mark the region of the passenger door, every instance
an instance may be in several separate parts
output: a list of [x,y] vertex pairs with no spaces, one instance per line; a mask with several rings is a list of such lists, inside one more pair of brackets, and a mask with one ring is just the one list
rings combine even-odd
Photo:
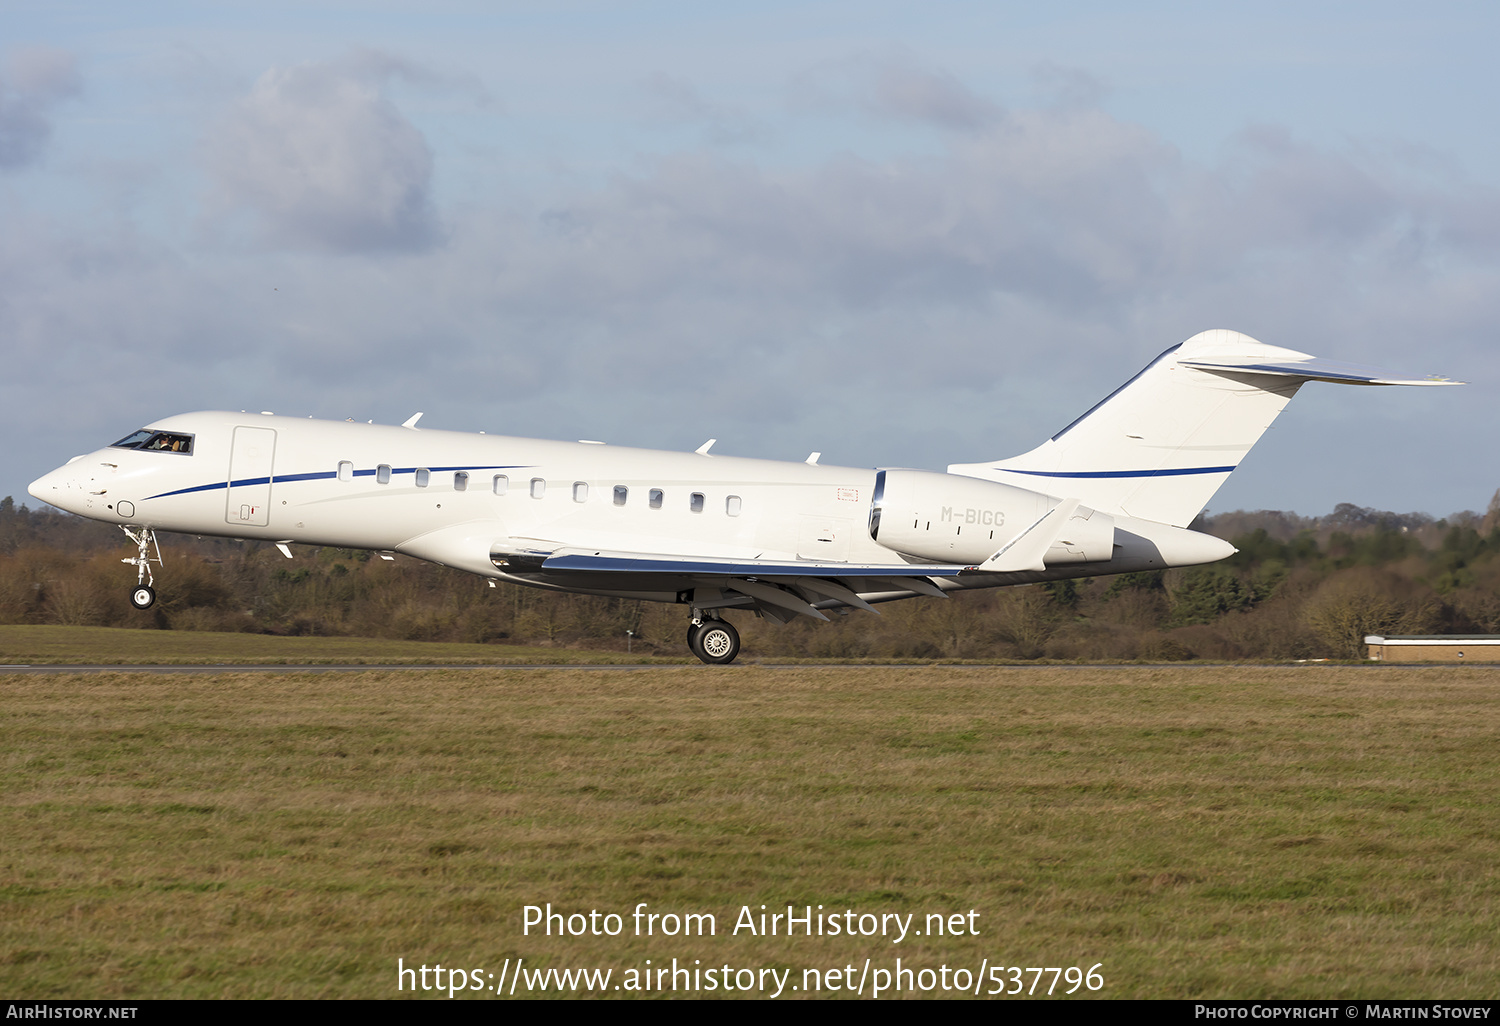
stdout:
[[241,426],[235,428],[230,461],[226,509],[227,523],[245,526],[268,526],[276,431],[268,428]]

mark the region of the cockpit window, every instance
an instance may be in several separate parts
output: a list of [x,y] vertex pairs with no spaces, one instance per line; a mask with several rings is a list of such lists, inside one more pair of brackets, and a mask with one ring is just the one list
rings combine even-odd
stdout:
[[112,444],[112,447],[153,451],[163,451],[184,454],[191,454],[194,435],[166,432],[154,432],[143,428]]
[[151,430],[140,429],[112,444],[111,447],[128,448],[137,448],[154,434]]

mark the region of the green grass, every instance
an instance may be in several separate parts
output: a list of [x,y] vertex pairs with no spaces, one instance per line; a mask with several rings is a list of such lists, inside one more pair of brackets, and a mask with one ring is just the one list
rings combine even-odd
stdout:
[[157,665],[219,663],[278,665],[363,664],[503,665],[508,664],[679,664],[689,661],[685,645],[681,658],[644,656],[622,652],[577,650],[531,646],[331,637],[292,637],[222,632],[162,631],[122,628],[37,625],[0,625],[0,664],[68,664]]
[[[671,962],[787,969],[881,966],[1102,966],[1106,997],[1491,997],[1499,969],[1498,673],[1470,668],[1017,669],[671,667],[603,674],[574,670],[445,670],[337,675],[266,673],[173,677],[134,673],[0,677],[7,724],[0,741],[0,988],[11,997],[396,997],[396,961],[498,972],[508,957],[536,966],[628,969]],[[728,936],[741,905],[883,913],[978,913],[979,936],[873,938]],[[626,914],[621,937],[523,936],[522,906],[549,902],[562,911]],[[627,913],[644,900],[654,912],[714,912],[721,932],[711,938],[631,937]]]

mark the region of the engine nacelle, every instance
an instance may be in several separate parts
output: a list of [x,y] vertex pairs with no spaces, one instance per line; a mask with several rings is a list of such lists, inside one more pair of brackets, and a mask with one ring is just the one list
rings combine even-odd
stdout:
[[[936,562],[980,564],[1034,525],[1060,501],[1045,494],[1004,484],[949,474],[911,470],[888,470],[878,472],[869,524],[870,536],[881,545],[901,554]],[[1109,561],[1114,553],[1114,518],[1081,505],[1066,523],[1044,556],[1046,565]]]

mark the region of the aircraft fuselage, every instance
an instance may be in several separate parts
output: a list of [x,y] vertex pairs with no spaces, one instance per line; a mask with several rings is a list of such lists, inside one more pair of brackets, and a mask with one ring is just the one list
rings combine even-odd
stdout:
[[708,447],[688,453],[419,429],[415,417],[400,427],[226,412],[201,412],[166,418],[51,472],[30,485],[30,494],[61,509],[119,525],[137,546],[138,584],[130,599],[140,609],[154,602],[155,531],[270,540],[290,556],[290,542],[397,552],[482,575],[539,587],[687,604],[693,611],[688,645],[707,662],[732,662],[739,639],[721,611],[738,608],[779,622],[919,595],[1201,564],[1233,554],[1228,542],[1186,528],[1300,387],[1309,381],[1359,385],[1453,385],[1449,378],[1414,378],[1328,361],[1215,328],[1172,347],[1100,403],[1033,450],[1012,458],[949,466],[948,472],[856,468],[711,455]]
[[[32,495],[79,515],[134,528],[405,553],[486,576],[575,590],[673,600],[690,580],[624,581],[612,575],[518,573],[496,565],[494,555],[580,548],[695,557],[888,564],[896,558],[869,530],[878,470],[834,466],[256,414],[201,412],[164,418],[143,429],[190,438],[190,453],[108,447],[75,459],[33,484]],[[953,481],[953,497],[938,493],[925,508],[886,512],[886,532],[915,531],[933,537],[923,558],[972,565],[972,552],[992,552],[1057,501],[1042,494],[952,475],[899,472]],[[1220,558],[1231,550],[1217,538],[1117,517],[1118,558],[962,582],[974,586],[1182,565]],[[971,558],[943,560],[944,547],[970,553]]]

